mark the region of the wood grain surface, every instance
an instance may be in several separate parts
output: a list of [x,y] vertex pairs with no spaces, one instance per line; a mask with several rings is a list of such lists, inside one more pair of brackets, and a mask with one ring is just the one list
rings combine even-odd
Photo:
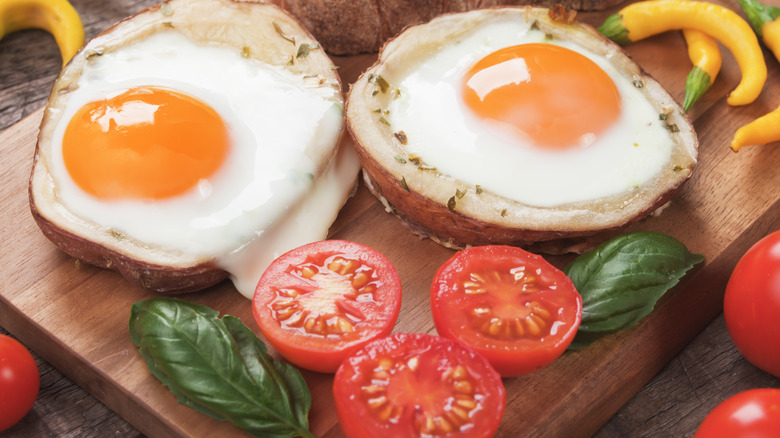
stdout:
[[[725,104],[725,97],[741,76],[730,54],[724,50],[724,67],[713,89],[690,111],[701,140],[700,160],[693,177],[663,215],[632,227],[668,232],[708,259],[662,302],[652,315],[636,327],[565,356],[546,369],[529,376],[505,380],[509,404],[498,436],[607,436],[691,436],[705,414],[720,401],[739,390],[762,386],[780,387],[780,381],[746,363],[731,344],[720,314],[725,281],[740,255],[760,237],[780,227],[780,173],[774,171],[780,155],[780,145],[731,152],[728,147],[735,128],[776,107],[780,99],[780,66],[766,51],[770,77],[760,99],[750,106],[734,108]],[[33,224],[27,205],[26,189],[39,113],[60,63],[52,39],[38,30],[9,35],[0,45],[0,127],[9,127],[0,134],[2,178],[0,188],[0,237],[4,243],[0,261],[3,283],[0,290],[0,324],[41,356],[43,392],[30,416],[8,432],[8,436],[134,436],[219,436],[239,432],[230,425],[217,422],[180,405],[150,374],[126,334],[130,303],[152,295],[131,286],[114,273],[77,264],[50,244]],[[404,284],[404,304],[396,331],[434,332],[427,303],[427,289],[434,270],[453,252],[411,235],[362,188],[343,210],[331,235],[365,243],[385,253],[398,268]],[[631,45],[626,50],[680,101],[688,63],[680,33],[674,32]],[[75,0],[89,36],[154,2]],[[331,376],[305,372],[314,400],[310,421],[317,436],[342,436],[332,409]],[[250,306],[226,283],[206,291],[184,297],[239,317],[252,327]],[[336,58],[344,83],[351,82],[372,57]],[[599,24],[608,12],[579,15],[587,23]],[[80,388],[93,395],[100,403],[82,393]],[[706,327],[690,346],[685,346]]]

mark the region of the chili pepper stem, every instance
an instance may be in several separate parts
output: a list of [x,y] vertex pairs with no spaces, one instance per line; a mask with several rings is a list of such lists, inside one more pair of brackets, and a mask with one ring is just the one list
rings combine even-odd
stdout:
[[685,96],[683,105],[683,109],[687,112],[709,89],[711,85],[711,78],[708,73],[698,66],[694,66],[686,78],[685,89]]
[[736,0],[744,12],[751,26],[755,32],[760,38],[763,37],[763,26],[767,23],[771,22],[780,17],[780,8],[772,6],[765,5],[755,0]]
[[630,43],[631,41],[628,35],[628,30],[624,27],[621,14],[617,13],[607,17],[601,26],[597,29],[601,34],[620,45],[625,45]]

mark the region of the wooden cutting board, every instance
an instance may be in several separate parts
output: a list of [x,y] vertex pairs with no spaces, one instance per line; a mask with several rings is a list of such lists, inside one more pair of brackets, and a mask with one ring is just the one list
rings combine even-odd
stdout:
[[[780,144],[732,152],[728,146],[736,128],[780,105],[779,65],[766,51],[770,77],[760,99],[747,107],[729,108],[724,97],[738,82],[741,75],[730,54],[724,48],[724,67],[713,88],[691,111],[701,144],[699,162],[693,176],[661,216],[649,219],[626,230],[654,230],[673,235],[707,260],[663,299],[653,313],[636,327],[602,340],[581,351],[569,352],[550,366],[531,375],[503,380],[507,390],[507,408],[498,436],[590,436],[721,311],[724,286],[738,257],[757,239],[780,227]],[[131,341],[127,329],[131,303],[154,295],[130,284],[113,272],[82,265],[58,250],[39,232],[28,210],[27,184],[41,110],[0,134],[2,178],[0,182],[0,235],[3,247],[0,256],[0,324],[76,382],[148,436],[240,436],[240,431],[230,424],[218,422],[177,403],[173,395],[153,377]],[[428,304],[429,285],[435,271],[454,252],[412,235],[361,186],[331,229],[332,237],[354,240],[378,249],[396,265],[403,283],[403,305],[396,331],[435,333]],[[684,80],[690,66],[680,32],[673,32],[631,45],[627,50],[645,69],[667,87],[677,100],[682,101]],[[335,415],[331,391],[332,376],[303,371],[313,397],[310,421],[314,434],[325,437],[343,437]],[[180,296],[242,319],[249,326],[255,329],[249,302],[225,282],[207,291]],[[375,58],[363,56],[336,58],[345,85],[351,82]],[[597,26],[606,13],[580,14],[581,19]],[[565,258],[549,258],[560,266]]]

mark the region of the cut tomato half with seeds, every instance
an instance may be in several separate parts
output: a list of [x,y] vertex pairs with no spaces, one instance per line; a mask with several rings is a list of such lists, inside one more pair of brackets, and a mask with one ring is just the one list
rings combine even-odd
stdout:
[[495,245],[468,248],[457,253],[440,267],[435,276],[431,290],[431,302],[433,318],[438,333],[442,336],[460,341],[472,347],[485,356],[502,376],[508,377],[530,373],[549,364],[562,355],[575,336],[582,317],[582,299],[569,278],[541,257],[516,247]]
[[260,279],[253,298],[253,313],[260,330],[272,347],[293,364],[318,372],[334,373],[344,357],[374,339],[388,335],[394,327],[401,306],[401,283],[396,270],[389,260],[376,250],[358,243],[340,240],[325,240],[302,246],[280,256],[268,267]]
[[406,437],[492,437],[499,426],[504,410],[506,393],[501,378],[484,357],[460,343],[440,337],[424,334],[397,333],[391,336],[373,341],[346,359],[339,368],[334,379],[333,390],[337,414],[344,434],[349,438]]

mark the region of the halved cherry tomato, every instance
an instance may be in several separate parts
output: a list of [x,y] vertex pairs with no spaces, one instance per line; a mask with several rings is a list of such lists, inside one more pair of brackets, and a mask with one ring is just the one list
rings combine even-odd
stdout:
[[571,281],[564,273],[547,262],[542,257],[513,246],[489,245],[468,248],[457,253],[439,268],[431,287],[431,299],[433,318],[438,333],[442,336],[463,342],[484,355],[501,375],[507,377],[530,373],[549,364],[563,354],[575,336],[582,317],[582,300]]
[[396,270],[389,260],[379,252],[362,244],[340,240],[325,240],[302,246],[286,253],[275,260],[262,275],[253,298],[253,312],[261,332],[275,349],[290,362],[310,370],[330,373],[335,372],[344,357],[374,339],[390,334],[399,314],[401,302],[401,282]]
[[752,364],[776,377],[780,377],[780,231],[775,231],[755,243],[741,258],[733,270],[726,287],[724,301],[724,316],[728,331],[735,345],[742,355]]
[[774,388],[759,388],[743,391],[726,399],[714,408],[705,418],[697,430],[693,438],[729,438],[740,437],[763,438],[776,438],[780,433],[780,389]]
[[494,370],[486,359],[471,349],[452,340],[425,334],[397,333],[391,336],[374,341],[347,358],[336,372],[333,387],[336,410],[343,432],[348,438],[409,437],[492,437],[499,425],[504,411],[506,394],[500,375]]
[[0,334],[0,431],[6,430],[23,418],[32,407],[38,395],[40,383],[39,371],[34,359],[28,350],[22,344],[12,337]]

